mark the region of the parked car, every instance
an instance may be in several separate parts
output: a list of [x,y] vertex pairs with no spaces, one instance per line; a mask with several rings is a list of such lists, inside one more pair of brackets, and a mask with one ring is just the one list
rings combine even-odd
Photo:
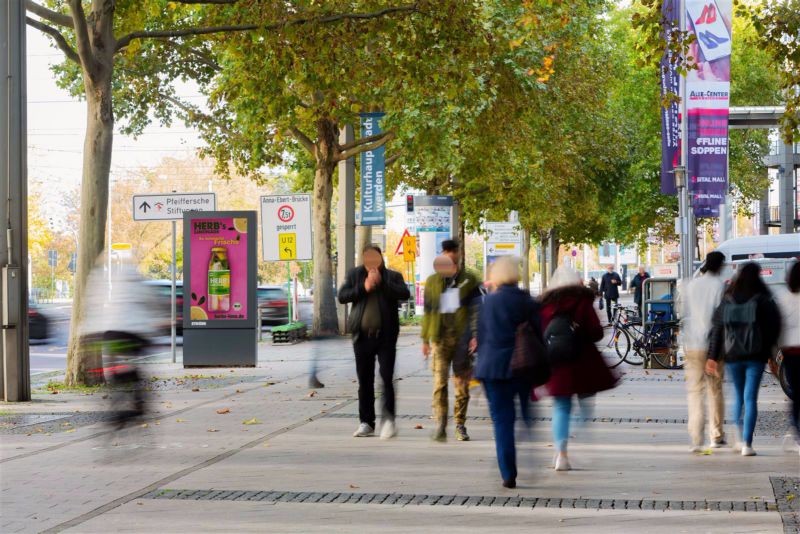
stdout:
[[262,325],[275,325],[286,324],[288,321],[288,292],[286,288],[282,286],[272,285],[270,286],[259,286],[257,289],[257,298],[258,306],[262,319]]
[[[166,323],[164,327],[165,335],[171,335],[171,330],[169,321],[170,315],[171,280],[148,280],[144,283],[155,289],[163,303],[163,308],[158,311],[159,315],[166,318]],[[178,335],[182,335],[183,329],[183,285],[182,281],[176,281],[176,330]]]
[[30,339],[34,339],[38,340],[47,339],[49,335],[50,320],[46,315],[41,312],[40,308],[36,304],[29,302],[28,307],[28,319],[29,335]]

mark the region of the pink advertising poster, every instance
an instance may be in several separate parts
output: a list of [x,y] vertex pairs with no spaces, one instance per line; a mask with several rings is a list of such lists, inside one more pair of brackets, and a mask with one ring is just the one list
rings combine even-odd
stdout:
[[221,217],[223,218],[194,218],[191,222],[189,239],[191,256],[190,294],[184,296],[191,299],[190,306],[191,326],[203,326],[207,320],[246,320],[248,316],[248,218]]

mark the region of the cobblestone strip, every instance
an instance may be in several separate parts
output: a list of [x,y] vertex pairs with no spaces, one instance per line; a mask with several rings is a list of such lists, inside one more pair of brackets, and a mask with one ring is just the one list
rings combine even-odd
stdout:
[[[793,505],[793,491],[800,491],[800,479],[787,479],[772,477],[774,489],[777,481],[781,488],[786,488],[781,499],[776,488],[777,507],[775,502],[759,500],[743,501],[698,501],[638,499],[537,497],[477,495],[467,496],[412,494],[386,494],[335,492],[305,492],[159,489],[145,494],[141,498],[154,499],[208,500],[227,501],[253,501],[291,503],[377,504],[407,506],[455,506],[541,508],[576,508],[606,510],[708,511],[772,512],[778,510],[784,515],[785,510],[795,515],[790,532],[797,532],[800,524],[797,518],[797,505]],[[788,524],[785,516],[784,525]]]
[[770,480],[776,500],[777,509],[781,516],[785,533],[795,533],[800,532],[800,502],[798,502],[798,495],[800,495],[800,478],[796,477],[770,477]]

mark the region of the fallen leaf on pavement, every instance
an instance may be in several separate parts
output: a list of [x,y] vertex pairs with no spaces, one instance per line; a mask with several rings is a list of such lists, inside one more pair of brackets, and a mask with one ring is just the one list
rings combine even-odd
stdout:
[[147,428],[149,426],[148,423],[144,423],[139,426],[142,428]]
[[[76,429],[73,428],[73,429],[66,430],[65,433],[69,433],[76,432]],[[48,434],[49,436],[49,433]]]
[[310,398],[316,396],[316,392],[315,391],[311,391],[307,396]]
[[352,484],[351,484],[348,486],[352,489],[358,489],[359,487],[359,486]]
[[208,431],[206,432],[219,432],[219,430],[214,428],[210,428],[206,430]]
[[230,409],[228,408],[219,408],[221,409],[217,409],[216,412],[218,414],[225,414],[230,413]]
[[194,392],[199,392],[200,390],[199,388],[195,387],[194,389],[193,387],[191,391]]
[[257,418],[252,418],[248,420],[244,420],[243,423],[245,425],[254,425],[261,424],[261,420],[260,422]]
[[242,393],[242,391],[238,389],[236,389],[236,393]]
[[796,498],[796,495],[794,494],[787,494],[786,496],[786,500],[790,502]]
[[177,424],[178,423],[182,423],[187,421],[186,420],[180,418],[176,419]]
[[422,424],[418,424],[414,426],[414,429],[422,429],[424,428]]

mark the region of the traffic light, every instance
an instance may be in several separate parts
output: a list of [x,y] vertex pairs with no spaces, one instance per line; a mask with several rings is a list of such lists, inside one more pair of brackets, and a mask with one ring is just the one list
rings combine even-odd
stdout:
[[407,195],[406,199],[407,203],[407,213],[413,213],[414,211],[414,196],[412,195]]

